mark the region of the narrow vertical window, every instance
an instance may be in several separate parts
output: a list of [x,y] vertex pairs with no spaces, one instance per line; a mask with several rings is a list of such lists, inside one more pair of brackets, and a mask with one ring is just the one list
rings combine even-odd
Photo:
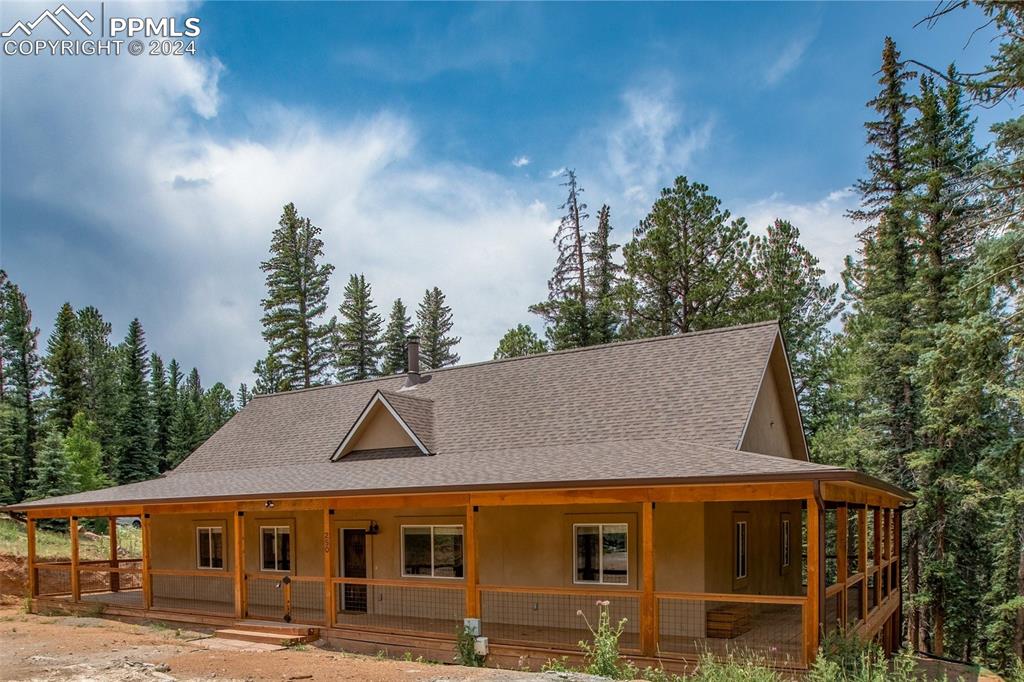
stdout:
[[791,521],[788,517],[784,516],[780,522],[781,534],[780,540],[781,544],[781,565],[783,569],[789,568],[791,561]]
[[219,527],[198,527],[197,532],[197,567],[201,569],[220,569],[224,568],[223,545],[223,529]]
[[748,553],[747,520],[735,521],[734,539],[735,541],[735,564],[734,577],[738,580],[745,579],[747,576]]

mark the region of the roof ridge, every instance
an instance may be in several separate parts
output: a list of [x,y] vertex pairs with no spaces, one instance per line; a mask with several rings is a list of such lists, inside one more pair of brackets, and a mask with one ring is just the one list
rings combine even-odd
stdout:
[[[770,326],[778,327],[779,323],[776,318],[759,322],[755,322],[688,332],[684,333],[617,341],[589,346],[551,351],[523,356],[488,360],[427,370],[421,370],[421,374],[430,374],[526,360],[534,360],[569,354],[586,352],[614,347],[622,347],[657,342],[686,339],[701,336],[738,331],[752,328]],[[286,396],[308,392],[403,378],[405,374],[390,375],[340,383],[334,383],[266,394],[254,394],[253,399],[262,399]]]

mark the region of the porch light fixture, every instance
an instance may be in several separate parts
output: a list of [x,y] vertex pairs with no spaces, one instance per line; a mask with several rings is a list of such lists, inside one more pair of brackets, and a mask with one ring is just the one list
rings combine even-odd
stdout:
[[265,503],[265,508],[270,509],[274,508],[274,502],[271,500],[267,500]]
[[379,526],[377,522],[371,520],[368,527],[367,532],[368,535],[375,535],[379,534],[380,530]]

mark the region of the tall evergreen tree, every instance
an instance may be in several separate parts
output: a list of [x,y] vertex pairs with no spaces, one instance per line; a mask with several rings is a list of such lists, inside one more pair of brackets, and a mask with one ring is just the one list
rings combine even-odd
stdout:
[[208,427],[203,402],[203,391],[198,370],[193,368],[178,393],[178,398],[171,429],[171,446],[172,466],[178,465],[206,440]]
[[457,364],[461,358],[453,351],[462,338],[451,335],[453,325],[451,308],[445,304],[445,295],[437,286],[426,291],[417,311],[417,324],[416,331],[421,340],[420,357],[422,368],[429,370]]
[[533,330],[527,324],[519,324],[514,329],[509,329],[501,339],[493,356],[494,360],[518,357],[547,352],[547,345],[544,340],[539,338]]
[[615,262],[614,257],[620,246],[611,242],[610,207],[606,204],[600,208],[596,230],[587,237],[588,245],[587,258],[587,285],[590,290],[588,294],[589,304],[592,308],[590,315],[591,342],[595,344],[608,343],[616,338],[620,322],[618,290],[618,280],[621,266]]
[[267,394],[289,390],[287,375],[281,362],[272,354],[268,353],[265,359],[258,360],[253,370],[255,377],[253,392],[259,394]]
[[26,492],[27,499],[37,499],[68,494],[75,491],[75,482],[72,478],[70,469],[64,447],[64,439],[55,426],[51,426],[47,431],[39,446],[38,453],[32,477],[29,482]]
[[371,286],[362,274],[358,275],[352,274],[345,288],[343,300],[339,308],[341,319],[336,328],[336,350],[337,376],[340,381],[360,380],[376,376],[380,373],[378,365],[383,352],[381,337],[382,317],[375,311],[376,307],[372,301]]
[[284,388],[310,387],[323,381],[329,369],[332,356],[331,339],[332,327],[319,321],[325,311],[332,265],[323,263],[323,242],[319,237],[320,229],[299,215],[292,202],[284,207],[278,228],[274,230],[268,260],[261,263],[261,268],[266,274],[267,297],[262,300],[264,312],[262,319],[264,338],[270,346],[270,353],[280,362],[285,379]]
[[111,485],[111,481],[103,471],[104,459],[100,442],[97,425],[88,419],[83,412],[79,412],[73,419],[72,427],[64,439],[63,443],[70,479],[76,492],[95,490]]
[[17,285],[3,275],[3,283],[0,294],[0,350],[3,354],[3,398],[15,413],[13,440],[13,449],[16,460],[13,484],[13,492],[16,500],[23,499],[34,472],[35,448],[38,426],[38,405],[41,369],[37,350],[38,328],[32,327],[32,313],[28,306],[26,298]]
[[236,397],[239,409],[244,408],[250,401],[253,395],[247,384],[243,382],[239,386]]
[[222,382],[216,382],[205,394],[203,398],[207,437],[222,427],[236,412],[234,398],[231,393]]
[[174,398],[171,393],[162,359],[155,351],[150,357],[150,398],[152,403],[153,417],[153,450],[160,472],[166,471],[170,467],[171,457],[171,428],[174,412]]
[[49,406],[50,416],[61,433],[65,433],[70,427],[75,415],[85,407],[84,354],[78,331],[77,317],[70,303],[65,302],[57,315],[54,327],[48,342],[44,364],[46,379],[50,387]]
[[127,335],[121,347],[122,361],[120,389],[121,393],[121,407],[118,424],[117,479],[120,484],[144,480],[157,476],[158,468],[152,446],[152,417],[148,386],[149,364],[143,327],[136,317],[130,324]]
[[19,423],[17,411],[6,401],[0,399],[0,504],[10,504],[15,502],[15,483],[17,479],[19,466],[18,433]]
[[557,252],[556,262],[548,286],[549,291],[548,300],[530,307],[530,311],[541,316],[547,323],[547,334],[556,349],[591,346],[591,323],[589,317],[586,254],[586,236],[584,223],[589,216],[586,205],[582,200],[583,188],[579,186],[574,170],[565,170],[563,187],[567,187],[567,198],[560,208],[564,213],[553,239]]
[[83,354],[84,412],[89,419],[97,424],[98,434],[105,456],[104,469],[109,476],[116,475],[113,458],[116,454],[116,442],[118,410],[118,368],[115,354],[110,343],[111,325],[104,320],[99,310],[91,305],[78,310],[77,329]]
[[388,322],[382,340],[382,354],[381,375],[389,375],[407,372],[407,356],[406,345],[407,339],[412,329],[412,324],[405,305],[399,297],[393,303]]
[[744,219],[731,220],[730,212],[721,208],[721,202],[709,193],[707,186],[678,177],[672,187],[664,189],[649,214],[634,232],[634,238],[624,249],[626,271],[632,279],[639,295],[638,304],[632,314],[645,322],[648,333],[658,335],[682,333],[727,325],[744,318],[748,304],[741,284],[745,281],[749,254],[748,232]]

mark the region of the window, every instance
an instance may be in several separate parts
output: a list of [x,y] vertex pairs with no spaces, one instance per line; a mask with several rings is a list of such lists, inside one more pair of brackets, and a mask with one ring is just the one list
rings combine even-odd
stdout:
[[574,583],[628,584],[628,574],[627,524],[574,524]]
[[197,565],[199,569],[224,569],[223,544],[223,529],[219,527],[205,527],[197,527]]
[[261,543],[261,570],[287,572],[291,570],[291,531],[289,526],[260,527]]
[[423,576],[445,578],[463,578],[463,526],[422,525],[424,526],[402,526],[402,575],[412,577]]
[[747,578],[748,558],[748,535],[747,537],[748,523],[746,520],[738,520],[734,522],[734,541],[735,545],[734,552],[734,579],[741,580]]
[[780,527],[780,546],[781,568],[786,569],[790,566],[791,560],[791,521],[788,514],[783,514],[781,518]]

